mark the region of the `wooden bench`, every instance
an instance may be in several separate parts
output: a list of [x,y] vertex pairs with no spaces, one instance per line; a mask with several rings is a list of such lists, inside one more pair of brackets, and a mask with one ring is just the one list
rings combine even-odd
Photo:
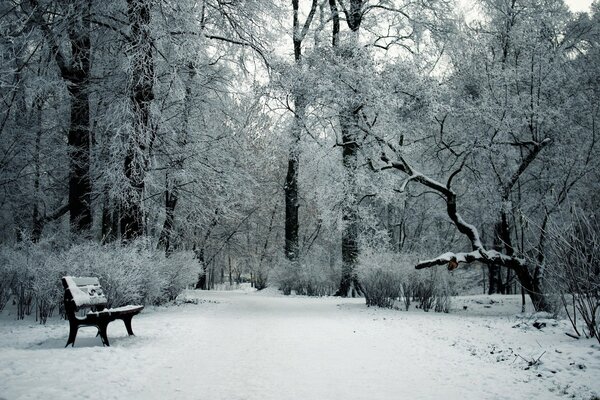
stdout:
[[[64,295],[64,303],[66,315],[70,324],[70,330],[66,348],[70,343],[73,347],[79,326],[93,326],[97,327],[99,336],[101,337],[103,345],[109,346],[109,342],[107,336],[107,327],[110,322],[119,319],[123,321],[129,335],[134,335],[131,326],[131,319],[145,307],[138,304],[134,306],[130,305],[116,308],[106,309],[107,300],[97,277],[76,277],[66,276],[62,278],[62,283],[65,290]],[[92,308],[83,318],[76,314],[81,308]]]

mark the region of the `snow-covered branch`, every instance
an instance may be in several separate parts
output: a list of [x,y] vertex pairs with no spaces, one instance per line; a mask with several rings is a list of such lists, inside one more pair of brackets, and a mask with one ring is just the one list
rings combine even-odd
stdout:
[[459,231],[468,237],[474,250],[483,249],[478,231],[473,225],[468,223],[458,214],[456,205],[457,197],[456,193],[447,186],[417,171],[401,156],[398,157],[399,161],[393,161],[382,154],[381,160],[388,163],[387,169],[392,168],[396,169],[410,176],[402,185],[401,190],[404,190],[409,182],[414,181],[419,183],[441,194],[446,200],[448,215]]
[[505,255],[494,250],[485,250],[481,247],[480,249],[467,253],[463,252],[457,253],[447,252],[433,259],[420,261],[416,265],[415,269],[422,269],[440,265],[448,265],[448,270],[454,270],[462,263],[471,263],[477,261],[486,264],[501,265],[511,269],[526,267],[526,261],[519,258]]

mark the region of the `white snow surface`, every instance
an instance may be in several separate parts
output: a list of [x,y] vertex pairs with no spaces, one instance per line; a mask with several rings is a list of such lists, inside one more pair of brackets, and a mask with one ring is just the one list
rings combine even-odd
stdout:
[[[317,298],[279,295],[276,291],[189,291],[180,297],[180,305],[145,310],[133,319],[134,337],[129,337],[120,321],[110,323],[108,331],[111,346],[103,348],[94,328],[81,328],[74,348],[64,348],[68,334],[68,322],[52,317],[46,325],[38,325],[33,319],[18,322],[9,308],[0,315],[0,399],[165,399],[256,400],[399,399],[590,399],[600,393],[600,348],[594,340],[574,340],[565,335],[571,329],[566,322],[550,319],[545,315],[520,314],[519,296],[472,296],[453,299],[454,310],[451,314],[426,313],[420,310],[402,311],[366,307],[363,299]],[[532,327],[535,321],[547,324],[540,330]],[[536,366],[527,364],[541,356]]]
[[123,312],[131,311],[139,309],[143,307],[144,306],[138,305],[125,305],[127,306],[123,306],[114,308],[107,308],[100,311],[88,311],[87,314],[107,314]]

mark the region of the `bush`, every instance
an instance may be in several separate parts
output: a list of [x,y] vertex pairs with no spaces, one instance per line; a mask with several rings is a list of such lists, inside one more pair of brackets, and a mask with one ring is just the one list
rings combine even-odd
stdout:
[[[546,261],[546,273],[548,282],[558,294],[565,311],[577,335],[581,336],[580,329],[587,338],[596,338],[600,343],[600,217],[594,215],[588,216],[580,212],[575,212],[571,224],[566,227],[551,226],[547,231],[550,244],[549,254]],[[579,321],[578,317],[584,322],[582,327]]]
[[393,308],[396,300],[403,296],[403,285],[408,265],[399,254],[390,252],[377,252],[364,252],[361,256],[358,271],[358,277],[363,289],[367,305],[388,308]]
[[412,275],[413,299],[419,302],[419,306],[423,311],[427,312],[432,309],[436,312],[442,312],[449,313],[451,304],[451,288],[447,274],[434,268],[429,271],[425,271]]
[[282,260],[271,272],[270,277],[270,281],[279,287],[285,295],[290,295],[292,291],[299,295],[316,296],[324,296],[334,294],[339,284],[339,269],[333,266],[314,261],[314,263],[307,259],[303,263],[295,265],[286,260]]
[[375,306],[387,308],[393,308],[396,299],[402,297],[402,281],[400,276],[397,272],[383,269],[384,268],[373,268],[361,274],[360,279],[365,296],[367,306]]
[[60,280],[64,275],[83,276],[98,276],[109,301],[108,307],[115,307],[128,304],[161,304],[173,300],[186,287],[195,283],[200,268],[190,252],[173,253],[168,259],[162,252],[156,252],[148,241],[140,240],[128,246],[122,246],[118,244],[102,245],[95,243],[84,243],[61,249],[49,242],[36,243],[24,242],[13,248],[0,245],[0,307],[4,306],[10,297],[14,298],[17,304],[17,316],[21,319],[30,314],[34,304],[37,316],[42,324],[58,307],[62,307],[63,289]]

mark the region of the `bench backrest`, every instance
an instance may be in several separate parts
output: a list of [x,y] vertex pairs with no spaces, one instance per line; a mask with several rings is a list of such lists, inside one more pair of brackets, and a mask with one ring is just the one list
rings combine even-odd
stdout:
[[105,296],[104,291],[101,287],[98,278],[94,277],[76,277],[66,276],[62,278],[63,287],[65,288],[65,303],[72,301],[77,308],[81,307],[104,306],[107,304],[107,300]]

